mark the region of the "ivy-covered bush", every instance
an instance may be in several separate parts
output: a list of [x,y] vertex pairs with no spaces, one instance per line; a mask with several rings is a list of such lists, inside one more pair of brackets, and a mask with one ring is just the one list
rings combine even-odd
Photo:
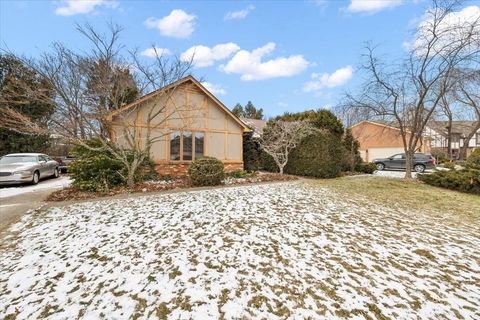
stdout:
[[225,176],[223,163],[219,160],[215,158],[211,157],[203,157],[194,161],[193,161],[188,170],[188,175],[193,185],[198,186],[212,186],[221,184]]
[[429,185],[436,186],[458,191],[469,193],[478,194],[480,195],[480,169],[463,169],[465,170],[440,171],[430,174],[419,174],[418,179]]
[[285,168],[285,173],[291,174],[321,178],[332,178],[341,176],[344,156],[344,150],[339,136],[328,132],[319,132],[305,138],[290,154],[288,163]]
[[369,174],[373,174],[377,169],[377,168],[376,164],[367,162],[361,162],[356,165],[355,170],[357,172]]

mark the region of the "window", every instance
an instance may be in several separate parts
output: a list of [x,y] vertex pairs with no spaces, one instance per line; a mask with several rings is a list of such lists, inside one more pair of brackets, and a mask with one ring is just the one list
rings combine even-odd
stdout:
[[180,132],[172,132],[170,136],[170,159],[173,160],[181,160],[180,156],[181,136]]
[[395,160],[400,160],[405,158],[406,157],[402,154],[398,154],[396,155],[395,155],[391,158]]
[[186,132],[182,134],[183,136],[183,145],[182,160],[192,160],[192,151],[193,147],[192,142],[192,133],[190,132]]
[[170,160],[174,160],[189,161],[203,157],[204,153],[204,138],[205,134],[202,132],[172,132],[170,135]]
[[195,135],[195,159],[197,159],[203,157],[204,153],[204,133],[202,132],[196,132]]

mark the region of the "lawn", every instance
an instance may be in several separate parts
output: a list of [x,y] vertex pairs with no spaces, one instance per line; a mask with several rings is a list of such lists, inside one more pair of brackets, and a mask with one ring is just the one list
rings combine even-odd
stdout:
[[[478,198],[446,191],[447,197],[473,203],[457,205],[464,209],[442,211],[440,207],[424,209],[439,189],[384,179],[345,178],[331,181],[300,181],[144,196],[127,200],[104,200],[48,209],[26,216],[14,226],[0,248],[0,318],[32,319],[46,316],[69,319],[77,317],[201,319],[314,319],[323,318],[396,319],[480,319],[480,215],[471,209],[480,206]],[[417,195],[401,203],[402,195],[395,194],[397,187],[415,191]],[[382,191],[381,185],[395,188]]]

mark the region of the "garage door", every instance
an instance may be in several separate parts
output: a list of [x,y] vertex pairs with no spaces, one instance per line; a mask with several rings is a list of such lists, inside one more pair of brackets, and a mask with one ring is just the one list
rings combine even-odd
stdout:
[[377,158],[387,158],[395,154],[401,153],[405,153],[403,147],[396,147],[390,148],[392,147],[388,148],[369,148],[367,153],[368,159],[367,159],[369,162]]

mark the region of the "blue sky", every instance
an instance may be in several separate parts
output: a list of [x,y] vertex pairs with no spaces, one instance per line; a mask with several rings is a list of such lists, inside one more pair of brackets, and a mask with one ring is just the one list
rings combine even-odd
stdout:
[[[47,49],[55,41],[59,41],[76,50],[87,50],[87,42],[75,30],[75,23],[89,22],[100,29],[104,29],[108,20],[123,26],[122,41],[128,48],[143,51],[155,45],[166,54],[177,54],[186,58],[195,51],[196,66],[193,75],[207,82],[207,87],[230,108],[237,102],[244,104],[250,99],[257,107],[262,107],[268,117],[288,111],[297,111],[331,106],[338,102],[346,90],[354,91],[361,80],[361,75],[357,70],[364,45],[368,41],[378,45],[383,55],[394,58],[400,56],[404,49],[403,44],[411,38],[412,29],[417,25],[430,2],[426,1],[388,0],[303,1],[192,1],[188,2],[172,1],[123,1],[117,0],[61,1],[0,1],[0,30],[1,46],[20,54],[35,56]],[[464,6],[480,6],[480,1],[468,1]],[[150,59],[146,50],[144,59]]]

